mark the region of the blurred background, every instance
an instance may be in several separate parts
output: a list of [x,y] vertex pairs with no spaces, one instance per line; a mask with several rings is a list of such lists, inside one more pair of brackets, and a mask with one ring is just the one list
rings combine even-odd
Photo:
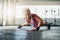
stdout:
[[25,18],[24,20],[24,14],[23,10],[26,6],[27,7],[32,11],[30,12],[36,14],[40,17],[45,21],[51,23],[52,21],[53,25],[60,25],[60,0],[0,0],[0,25],[7,25],[5,26],[10,25],[22,25],[20,24],[24,23]]
[[34,31],[30,32],[26,30],[30,30],[32,27],[31,26],[27,27],[29,26],[23,27],[22,27],[19,29],[17,28],[19,24],[20,25],[25,22],[23,21],[25,20],[24,17],[24,10],[23,12],[24,8],[28,7],[31,11],[31,13],[37,14],[37,15],[43,19],[43,21],[49,22],[50,23],[54,23],[51,25],[60,25],[60,0],[0,0],[0,40],[60,40],[60,26],[51,26],[51,30],[47,30],[47,27],[43,26],[44,27],[40,27],[39,31],[35,32],[37,31],[32,32]]

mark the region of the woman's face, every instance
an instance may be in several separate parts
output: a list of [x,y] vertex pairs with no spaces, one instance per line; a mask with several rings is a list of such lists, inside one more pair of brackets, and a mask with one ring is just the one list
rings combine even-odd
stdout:
[[32,18],[31,17],[30,9],[25,9],[24,14],[25,12],[25,17],[26,21],[28,21]]

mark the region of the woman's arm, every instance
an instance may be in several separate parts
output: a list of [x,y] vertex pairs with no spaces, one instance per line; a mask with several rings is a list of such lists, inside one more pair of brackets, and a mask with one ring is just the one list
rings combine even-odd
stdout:
[[38,21],[38,27],[39,27],[44,23],[42,21]]
[[43,20],[38,16],[39,15],[33,14],[33,16],[37,23],[38,27],[42,25],[43,24]]

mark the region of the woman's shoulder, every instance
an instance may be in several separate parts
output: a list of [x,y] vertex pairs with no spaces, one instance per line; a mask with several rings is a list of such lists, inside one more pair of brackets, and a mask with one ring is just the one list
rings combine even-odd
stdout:
[[37,18],[41,20],[41,16],[40,18],[37,14],[32,14],[32,17]]

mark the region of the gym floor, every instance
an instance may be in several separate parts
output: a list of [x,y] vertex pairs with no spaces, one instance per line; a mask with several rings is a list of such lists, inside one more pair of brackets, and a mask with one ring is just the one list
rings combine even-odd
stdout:
[[[28,27],[23,27],[19,29],[17,27],[19,26],[15,27],[17,26],[11,26],[13,27],[9,26],[8,26],[2,27],[1,25],[0,30],[0,40],[60,40],[60,27],[55,26],[57,27],[53,26],[55,27],[51,27],[51,30],[47,30],[47,27],[40,27],[39,31],[28,31],[26,30],[30,30],[31,27],[29,26],[30,27],[26,26]],[[9,28],[7,27],[11,27]]]

